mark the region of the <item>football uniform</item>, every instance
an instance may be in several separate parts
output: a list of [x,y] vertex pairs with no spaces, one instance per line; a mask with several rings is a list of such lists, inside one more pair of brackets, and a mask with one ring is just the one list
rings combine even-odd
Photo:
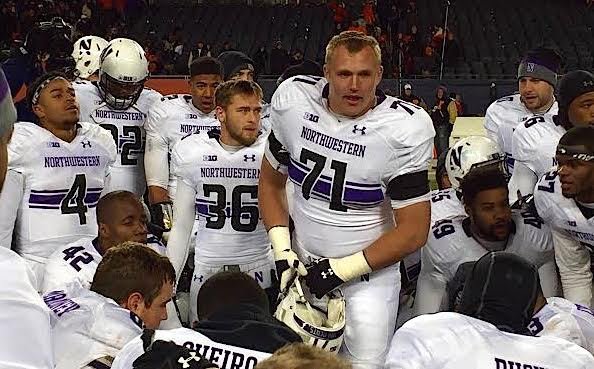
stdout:
[[[335,258],[347,256],[363,250],[385,233],[394,229],[393,210],[430,199],[428,189],[421,192],[415,184],[424,179],[432,153],[434,132],[430,117],[419,107],[385,95],[378,91],[376,106],[361,117],[352,119],[333,115],[327,107],[328,86],[325,78],[298,76],[284,81],[275,92],[271,104],[272,131],[267,145],[266,158],[279,172],[287,174],[296,188],[290,193],[291,215],[295,225],[292,248],[305,263],[321,257]],[[345,338],[342,350],[356,368],[382,368],[390,337],[395,329],[400,283],[399,262],[383,269],[349,282],[340,287],[346,299],[346,321]],[[412,186],[415,192],[400,187]]]
[[523,196],[527,195],[532,193],[535,185],[539,178],[556,165],[555,153],[558,142],[561,137],[566,131],[561,125],[557,124],[550,113],[543,115],[536,115],[526,120],[523,124],[519,124],[513,134],[512,143],[512,154],[515,161],[529,169],[530,172],[524,174],[521,170],[514,170],[511,181],[510,188],[510,193],[515,195],[516,191],[513,184],[518,183],[516,187],[520,189]]
[[[60,288],[69,283],[77,280],[86,288],[90,288],[96,269],[102,258],[98,248],[97,238],[84,238],[59,248],[49,257],[45,266],[45,273],[43,281],[42,294]],[[147,240],[147,246],[151,248],[162,255],[166,254],[165,248],[156,237],[151,235]]]
[[[489,251],[475,239],[470,229],[470,218],[458,217],[459,218],[439,220],[432,228],[426,245],[421,251],[421,272],[418,280],[415,310],[416,315],[431,313],[443,310],[447,283],[452,281],[460,265],[464,263],[478,260]],[[525,212],[520,213],[512,212],[513,229],[504,247],[505,251],[521,256],[539,268],[555,259],[550,229],[536,216]]]
[[565,298],[575,303],[581,304],[589,307],[593,307],[592,296],[592,284],[591,255],[594,250],[594,211],[591,204],[580,204],[573,199],[567,198],[562,195],[561,186],[556,169],[545,174],[536,185],[534,193],[534,203],[541,218],[552,227],[555,249],[555,257],[560,274]]
[[110,184],[110,190],[126,190],[135,193],[140,197],[145,193],[146,183],[144,169],[145,132],[144,126],[149,108],[163,96],[157,92],[145,88],[135,104],[126,110],[115,110],[108,106],[101,96],[97,82],[76,82],[73,84],[80,106],[80,120],[97,124],[108,130],[117,146],[117,160],[112,171],[112,178]]
[[0,246],[0,298],[0,355],[0,367],[10,369],[54,369],[54,363],[50,323],[50,312],[37,292],[36,285],[36,277],[23,259],[10,249]]
[[175,177],[169,167],[170,154],[175,144],[183,137],[193,134],[205,133],[214,128],[220,127],[220,122],[216,119],[214,109],[210,114],[205,114],[195,107],[192,102],[192,96],[183,94],[165,95],[150,108],[145,126],[146,132],[146,142],[145,165],[147,184],[151,186],[156,186],[167,189],[170,197],[173,201],[175,193]]
[[[181,140],[174,148],[172,154],[172,166],[178,179],[191,187],[195,195],[195,207],[189,217],[197,216],[195,247],[195,268],[190,291],[190,318],[197,321],[196,304],[198,292],[202,284],[211,276],[222,270],[240,270],[249,274],[257,280],[263,288],[270,288],[275,269],[269,238],[259,215],[258,202],[258,183],[261,163],[267,136],[262,134],[253,145],[242,148],[235,152],[230,152],[224,149],[219,142],[215,131],[205,137],[201,135],[191,135]],[[178,231],[187,236],[189,229],[182,230],[182,224],[176,222],[169,239],[168,252],[175,253],[182,249],[186,250],[188,245],[178,241]],[[176,203],[175,207],[183,206]]]
[[77,282],[73,282],[58,290],[52,291],[44,295],[43,299],[52,312],[52,336],[56,369],[65,369],[80,368],[98,359],[105,357],[113,357],[130,341],[142,333],[142,321],[133,313],[121,307],[114,301],[89,290]]
[[566,339],[577,344],[594,354],[594,313],[588,308],[579,304],[575,304],[565,299],[557,297],[551,297],[547,299],[547,304],[534,315],[529,326],[530,331],[535,335],[539,336],[550,335]]
[[[509,96],[503,97],[492,103],[487,109],[485,116],[484,127],[488,137],[498,143],[499,147],[503,150],[506,156],[506,163],[509,173],[513,173],[514,159],[512,149],[513,132],[519,124],[536,115],[529,111],[522,102],[520,94],[515,94]],[[555,115],[558,111],[558,103],[555,101],[548,111],[539,115]]]
[[407,323],[395,333],[385,365],[385,369],[456,369],[461,368],[484,369],[583,369],[594,367],[594,358],[584,349],[573,343],[554,337],[537,337],[515,334],[502,331],[490,323],[457,313],[443,312],[435,314],[429,314],[417,317]]
[[450,188],[432,192],[431,197],[431,226],[433,226],[438,220],[467,215],[466,214],[463,203],[462,204],[461,194],[453,188]]
[[[271,354],[219,343],[211,340],[202,334],[190,329],[184,328],[178,328],[169,330],[156,330],[154,334],[153,342],[158,340],[171,341],[192,351],[195,351],[198,355],[215,364],[221,369],[253,369],[257,363],[268,358]],[[133,362],[144,353],[143,342],[139,336],[128,343],[117,355],[110,369],[129,369],[133,367]]]
[[9,184],[4,187],[0,201],[0,211],[2,215],[0,234],[1,243],[8,245],[13,236],[15,250],[31,263],[32,268],[36,274],[38,283],[42,283],[44,265],[48,257],[60,246],[97,233],[97,226],[95,209],[116,155],[116,149],[109,133],[97,126],[89,123],[79,123],[76,136],[72,142],[65,142],[56,137],[49,131],[35,124],[23,122],[15,125],[13,134],[9,147],[9,170],[11,176],[20,178],[16,193]]

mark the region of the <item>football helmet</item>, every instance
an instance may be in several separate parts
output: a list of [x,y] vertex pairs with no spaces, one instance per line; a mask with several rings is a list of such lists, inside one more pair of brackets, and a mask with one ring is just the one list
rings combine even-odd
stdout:
[[100,60],[99,77],[99,89],[102,97],[111,108],[118,110],[125,110],[132,106],[138,99],[144,87],[144,83],[148,77],[148,63],[143,49],[137,42],[130,39],[121,38],[110,41],[101,54]]
[[314,301],[314,296],[306,297],[300,278],[295,278],[293,282],[284,294],[275,313],[275,317],[284,323],[301,336],[304,342],[309,345],[318,347],[324,350],[332,352],[337,352],[342,345],[345,325],[345,301],[341,291],[334,291],[328,294],[322,299],[315,301],[315,306],[309,301]]
[[498,144],[489,138],[482,136],[469,136],[460,140],[450,148],[447,152],[445,163],[446,171],[453,188],[457,190],[459,189],[461,181],[470,170],[477,167],[483,167],[493,165],[497,165],[501,167],[503,173],[506,174],[504,167],[504,156]]
[[106,40],[100,37],[91,35],[82,37],[74,43],[72,55],[76,63],[76,68],[79,74],[79,77],[85,79],[97,72],[100,66],[100,58],[102,50],[109,44]]

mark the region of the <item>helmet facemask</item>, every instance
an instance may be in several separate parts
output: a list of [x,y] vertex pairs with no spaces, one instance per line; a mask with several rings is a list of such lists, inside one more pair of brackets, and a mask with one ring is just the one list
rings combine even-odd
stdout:
[[110,76],[106,73],[100,71],[99,90],[102,97],[106,102],[109,107],[118,110],[126,110],[135,104],[143,90],[145,79],[137,82],[122,82]]

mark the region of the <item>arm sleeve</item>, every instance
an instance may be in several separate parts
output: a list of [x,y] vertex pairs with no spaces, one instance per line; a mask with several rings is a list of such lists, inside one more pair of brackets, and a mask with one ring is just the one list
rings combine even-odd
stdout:
[[440,311],[445,295],[446,297],[447,280],[446,276],[441,272],[437,266],[438,262],[430,249],[426,245],[421,251],[421,271],[417,283],[417,290],[414,305],[414,316],[430,313],[434,313]]
[[485,116],[484,127],[486,132],[486,136],[492,140],[498,143],[501,149],[502,147],[502,143],[500,137],[498,133],[498,126],[494,118],[492,111],[492,106],[487,109]]
[[557,230],[553,230],[553,236],[555,251],[555,259],[560,273],[563,290],[565,298],[575,303],[590,307],[592,307],[592,277],[590,257],[588,250],[578,242],[567,235]]
[[556,265],[554,260],[551,260],[540,267],[538,271],[539,275],[540,283],[543,293],[545,297],[561,296],[561,292],[559,280],[558,278]]
[[9,170],[7,173],[3,189],[0,193],[0,214],[3,214],[0,217],[0,247],[10,248],[11,246],[13,231],[19,207],[21,203],[24,193],[24,177],[22,174],[15,171]]
[[167,254],[174,267],[178,280],[182,271],[189,253],[189,243],[195,218],[195,201],[196,193],[194,189],[185,182],[180,180],[177,185],[176,195],[173,206],[173,214],[174,220],[173,227],[169,236],[167,248]]
[[525,196],[533,193],[535,186],[538,181],[538,178],[534,172],[522,162],[517,160],[515,162],[512,176],[508,185],[509,189],[509,199],[511,204],[518,200],[518,191],[520,191],[521,195]]
[[168,143],[164,137],[158,131],[159,124],[162,124],[162,115],[157,107],[157,102],[154,107],[148,112],[147,122],[145,126],[146,130],[146,147],[144,159],[145,171],[147,183],[148,186],[156,186],[167,189],[170,171],[168,157],[169,152]]

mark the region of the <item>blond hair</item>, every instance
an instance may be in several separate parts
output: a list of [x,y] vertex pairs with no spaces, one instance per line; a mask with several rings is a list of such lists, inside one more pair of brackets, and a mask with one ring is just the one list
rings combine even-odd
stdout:
[[257,365],[254,369],[313,369],[353,369],[350,363],[334,354],[323,350],[319,348],[300,343],[296,343],[285,346],[277,351],[271,356]]
[[255,96],[262,100],[263,93],[262,90],[258,84],[252,81],[242,80],[230,80],[218,85],[215,91],[215,104],[225,109],[231,104],[232,97],[236,95]]
[[332,57],[336,48],[343,46],[351,53],[356,53],[368,46],[372,49],[379,63],[381,64],[381,50],[377,41],[374,37],[365,35],[364,33],[356,31],[344,31],[337,35],[336,35],[331,39],[326,47],[325,63],[328,64]]

